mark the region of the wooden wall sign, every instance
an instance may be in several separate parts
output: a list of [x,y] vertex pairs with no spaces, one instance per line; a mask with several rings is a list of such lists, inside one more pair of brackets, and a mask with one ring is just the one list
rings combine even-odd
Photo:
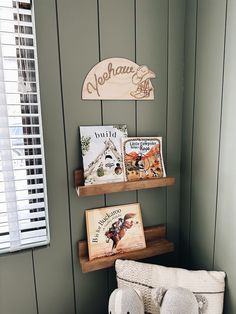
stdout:
[[151,80],[156,77],[155,73],[150,70],[146,65],[139,65],[125,58],[110,58],[102,61],[95,65],[90,71],[85,78],[82,90],[82,99],[88,99],[93,100],[97,99],[104,100],[154,100],[154,89]]

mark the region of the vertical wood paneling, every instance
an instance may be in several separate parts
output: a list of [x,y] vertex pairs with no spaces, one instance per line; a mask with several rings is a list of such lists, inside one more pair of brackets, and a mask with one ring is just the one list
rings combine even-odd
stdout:
[[224,35],[225,13],[226,1],[198,0],[198,7],[197,52],[195,98],[195,112],[194,116],[192,170],[191,213],[191,248],[190,252],[193,265],[208,268],[212,268],[215,219],[218,158],[220,128],[221,102],[224,43]]
[[[134,1],[129,1],[123,0],[119,1],[113,0],[100,0],[99,5],[100,55],[102,60],[106,58],[117,56],[126,58],[134,61],[135,53],[135,45],[134,30],[135,26],[134,5]],[[103,124],[106,125],[123,123],[127,125],[129,137],[135,134],[135,101],[102,101],[103,111]],[[112,194],[106,195],[106,206],[110,206],[120,204],[132,203],[136,201],[136,195],[135,191],[122,193]],[[109,280],[109,294],[116,288],[115,271],[113,269],[108,270]]]
[[0,313],[5,314],[13,314],[17,313],[22,314],[28,313],[37,314],[37,308],[35,292],[33,269],[32,260],[32,255],[31,250],[26,253],[16,253],[9,255],[1,256],[0,261]]
[[232,0],[228,0],[227,26],[225,50],[224,87],[223,92],[222,129],[221,138],[220,159],[219,176],[217,216],[215,251],[215,261],[214,265],[215,269],[223,269],[227,274],[227,289],[225,307],[224,313],[229,314],[236,312],[236,300],[235,296],[236,282],[236,273],[235,269],[236,255],[235,243],[236,233],[235,223],[236,219],[236,211],[235,213],[236,203],[235,185],[236,175],[236,144],[235,140],[236,128],[235,120],[236,112],[236,92],[235,88],[236,72],[236,43],[235,39],[236,21],[236,2]]
[[188,0],[186,3],[185,26],[185,40],[184,63],[184,97],[182,123],[182,136],[181,159],[181,197],[180,220],[180,252],[182,265],[188,266],[190,222],[191,191],[191,179],[192,145],[193,122],[195,87],[195,75],[196,67],[195,69],[196,50],[197,6],[197,0]]
[[[141,65],[146,64],[150,69],[156,73],[157,78],[152,80],[155,90],[155,100],[151,101],[137,101],[137,136],[163,136],[164,159],[166,160],[166,134],[167,88],[167,60],[168,16],[168,1],[164,0],[151,0],[146,3],[145,1],[137,0],[136,17],[136,26],[137,30],[136,47],[137,63]],[[138,199],[142,206],[143,221],[145,225],[151,225],[166,222],[166,188],[161,188],[142,191],[138,191]]]
[[176,180],[176,185],[172,188],[167,188],[167,234],[169,239],[175,242],[176,248],[178,253],[179,223],[180,181],[180,168],[181,146],[176,144],[181,142],[182,118],[183,88],[184,89],[183,83],[184,45],[184,35],[185,0],[180,1],[170,0],[169,3],[169,20],[168,53],[168,99],[167,122],[167,154],[166,161],[168,174],[175,176]]
[[39,314],[47,314],[50,308],[50,314],[74,313],[74,293],[72,267],[69,217],[68,198],[68,191],[66,170],[65,144],[64,137],[60,81],[57,33],[56,13],[54,1],[42,1],[36,0],[35,5],[38,52],[40,76],[41,99],[44,131],[45,155],[46,163],[49,216],[51,239],[51,245],[47,248],[34,249],[34,258],[36,282],[36,286]]
[[[33,266],[31,252],[0,257],[0,312],[11,314],[37,314],[37,304],[39,314],[67,313],[76,314],[106,313],[109,294],[116,286],[114,269],[82,274],[78,260],[76,244],[78,240],[86,237],[85,209],[111,205],[124,204],[139,201],[142,207],[143,220],[146,226],[167,222],[169,235],[174,240],[178,238],[180,129],[181,123],[183,55],[183,42],[184,0],[151,0],[147,1],[137,0],[97,0],[52,0],[46,1],[36,0],[36,24],[39,49],[39,64],[47,172],[51,242],[50,247],[33,250]],[[82,166],[78,127],[84,125],[116,124],[126,122],[130,136],[162,136],[165,161],[168,173],[176,176],[178,184],[169,192],[164,188],[133,192],[119,193],[87,198],[78,198],[74,188],[73,170]],[[153,80],[155,91],[155,100],[138,102],[130,101],[81,101],[81,90],[83,81],[90,68],[101,59],[116,56],[130,59],[140,64],[145,64],[157,74],[157,79]],[[147,261],[165,264],[167,259],[163,256]],[[8,303],[13,293],[17,302]]]
[[58,0],[58,19],[60,43],[61,63],[63,95],[65,122],[66,138],[70,195],[70,204],[72,235],[73,255],[73,259],[75,278],[75,286],[77,313],[93,313],[95,309],[99,313],[105,313],[107,306],[107,276],[106,271],[101,271],[88,274],[82,274],[78,261],[76,246],[76,242],[80,239],[85,238],[86,231],[84,209],[104,206],[104,201],[103,196],[80,199],[79,200],[74,189],[73,170],[83,166],[79,157],[81,155],[79,141],[78,127],[81,125],[97,125],[101,124],[101,106],[100,101],[88,101],[86,102],[81,100],[81,90],[84,78],[91,67],[99,61],[98,36],[98,21],[97,2],[92,0],[83,0],[79,1],[73,0],[68,1]]
[[137,14],[136,18],[137,36],[136,51],[137,59],[137,63],[141,65],[146,64],[150,69],[156,73],[157,78],[152,80],[152,83],[155,89],[155,99],[152,101],[138,101],[138,117],[137,121],[138,125],[138,136],[154,136],[158,135],[163,136],[165,142],[166,130],[166,117],[167,95],[167,56],[168,18],[168,1],[162,0],[150,0],[147,4],[141,0],[137,0]]
[[[194,51],[192,47],[193,38],[189,35],[194,33],[195,25],[188,22],[196,12],[195,6],[187,5],[186,42],[185,65],[186,69],[185,84],[185,101],[183,114],[182,191],[182,217],[191,215],[188,203],[192,203],[192,214],[190,228],[186,218],[181,227],[182,231],[183,248],[187,248],[187,232],[190,231],[191,242],[190,242],[192,257],[190,267],[197,266],[203,268],[213,268],[217,270],[224,270],[227,275],[224,314],[236,313],[235,283],[236,275],[235,268],[236,254],[234,240],[236,235],[235,226],[235,211],[236,201],[234,184],[236,169],[235,164],[236,152],[235,135],[236,129],[235,122],[236,108],[235,110],[236,95],[235,91],[236,65],[235,59],[236,51],[235,31],[236,27],[236,4],[234,0],[218,1],[199,1],[197,43],[195,106],[194,124],[190,121],[191,113],[189,106],[189,101],[194,94],[191,82],[194,82]],[[188,146],[192,144],[191,138],[187,133],[193,129],[193,169],[192,176],[188,169],[191,165],[190,154]],[[192,182],[192,194],[189,198],[188,186]],[[186,134],[184,128],[188,126]]]
[[[123,57],[135,61],[135,53],[134,30],[134,1],[127,1],[123,0],[119,1],[111,0],[100,0],[100,41],[101,59],[105,59],[111,57]],[[103,101],[103,124],[110,124],[123,123],[127,124],[129,136],[135,136],[135,110],[134,101],[118,101]]]

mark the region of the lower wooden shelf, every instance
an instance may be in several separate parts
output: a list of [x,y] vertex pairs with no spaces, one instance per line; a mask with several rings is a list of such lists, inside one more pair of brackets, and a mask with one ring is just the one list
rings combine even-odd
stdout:
[[166,225],[157,225],[159,226],[148,227],[144,229],[146,242],[146,248],[141,250],[133,251],[100,258],[93,260],[89,261],[88,252],[87,241],[78,241],[78,254],[82,271],[84,273],[90,272],[101,269],[112,267],[117,259],[123,259],[138,260],[167,253],[174,252],[174,244],[166,239]]

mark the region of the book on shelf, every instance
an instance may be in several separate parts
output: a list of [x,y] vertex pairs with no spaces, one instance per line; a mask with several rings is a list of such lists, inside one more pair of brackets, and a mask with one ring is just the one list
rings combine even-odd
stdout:
[[86,218],[87,240],[88,244],[89,260],[101,257],[142,249],[146,247],[145,239],[140,206],[139,202],[138,203],[130,204],[108,207],[86,210]]
[[166,176],[165,170],[162,153],[162,137],[130,137],[122,139],[122,150],[123,160],[125,171],[125,177],[126,181],[132,181],[145,179],[160,178]]
[[80,126],[80,135],[82,154],[83,159],[84,177],[84,181],[85,185],[98,184],[124,181],[124,170],[122,157],[121,144],[121,139],[127,137],[127,127],[123,124],[118,125],[102,126]]

